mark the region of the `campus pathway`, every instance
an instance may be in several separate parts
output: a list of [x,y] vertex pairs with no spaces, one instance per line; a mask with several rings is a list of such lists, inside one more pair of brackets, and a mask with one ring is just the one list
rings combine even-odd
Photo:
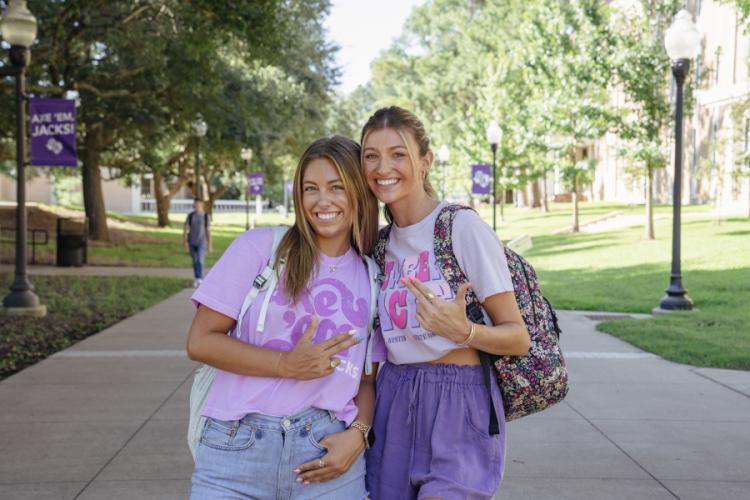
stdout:
[[[562,313],[563,345],[569,360],[571,388],[568,398],[554,409],[508,424],[507,474],[497,500],[573,500],[750,499],[750,372],[699,369],[667,362],[598,332],[584,313]],[[0,394],[0,499],[175,499],[188,497],[192,461],[185,442],[188,394],[195,364],[184,356],[185,333],[192,317],[189,289],[1,382]]]

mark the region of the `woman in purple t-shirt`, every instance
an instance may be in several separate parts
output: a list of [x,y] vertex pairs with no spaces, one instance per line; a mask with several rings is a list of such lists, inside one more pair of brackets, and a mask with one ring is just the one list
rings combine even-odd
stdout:
[[[364,456],[374,405],[374,374],[365,375],[363,370],[368,342],[371,294],[370,278],[363,257],[370,250],[377,233],[377,203],[362,177],[359,146],[348,138],[336,137],[316,140],[301,157],[294,179],[295,223],[282,238],[275,259],[271,256],[272,229],[253,229],[237,237],[191,298],[198,308],[189,332],[187,349],[190,358],[218,368],[202,413],[207,419],[196,454],[196,464],[192,479],[192,499],[237,498],[301,498],[360,499],[366,497]],[[260,292],[242,318],[238,317],[248,289],[270,260],[276,270],[284,266],[274,290]],[[239,322],[239,339],[226,335]]]
[[[478,351],[501,355],[526,355],[531,342],[516,302],[502,245],[494,231],[473,211],[461,210],[453,222],[452,247],[457,261],[470,281],[453,292],[435,258],[433,238],[435,223],[445,204],[438,199],[427,178],[434,158],[423,125],[412,113],[397,107],[383,108],[370,117],[362,132],[363,169],[370,189],[386,207],[386,218],[391,224],[383,254],[384,278],[378,302],[382,338],[387,348],[387,362],[381,368],[377,383],[377,399],[373,429],[377,440],[367,454],[367,478],[372,500],[443,498],[449,500],[492,499],[501,481],[504,468],[504,413],[497,383],[491,382],[489,394]],[[465,297],[470,287],[483,305],[484,324],[474,323],[467,318]],[[490,435],[491,410],[494,406],[499,431]]]

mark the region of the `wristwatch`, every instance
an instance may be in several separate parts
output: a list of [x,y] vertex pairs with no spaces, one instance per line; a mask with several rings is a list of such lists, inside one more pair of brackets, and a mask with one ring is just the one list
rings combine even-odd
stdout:
[[360,421],[356,420],[351,423],[350,428],[354,428],[358,430],[363,434],[363,438],[365,443],[365,449],[370,448],[374,442],[374,435],[371,431],[371,426],[368,425]]

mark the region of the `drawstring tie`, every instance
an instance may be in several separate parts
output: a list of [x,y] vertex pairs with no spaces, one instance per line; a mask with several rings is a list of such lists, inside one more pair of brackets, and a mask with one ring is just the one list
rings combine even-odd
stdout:
[[416,375],[411,385],[410,394],[410,400],[408,413],[407,418],[407,424],[412,423],[417,404],[418,395],[419,395],[425,374],[425,370],[417,370]]

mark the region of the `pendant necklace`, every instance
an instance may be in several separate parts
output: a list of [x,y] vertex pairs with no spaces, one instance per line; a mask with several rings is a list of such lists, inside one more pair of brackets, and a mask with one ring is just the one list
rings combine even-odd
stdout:
[[333,274],[337,271],[337,267],[342,261],[346,256],[348,254],[348,250],[333,264],[328,264],[329,273]]

